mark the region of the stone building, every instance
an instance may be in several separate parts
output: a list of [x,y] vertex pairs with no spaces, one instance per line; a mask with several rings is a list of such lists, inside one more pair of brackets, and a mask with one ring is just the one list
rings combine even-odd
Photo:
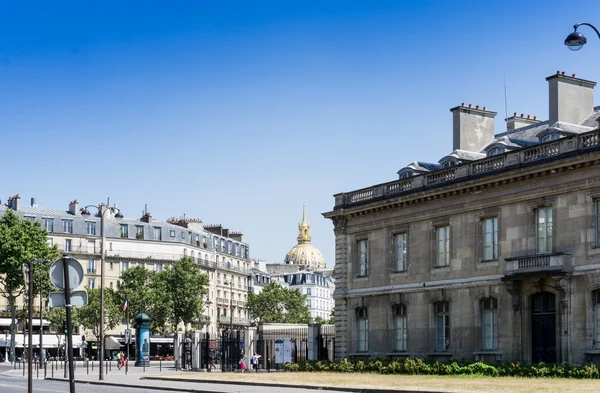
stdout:
[[[236,328],[250,325],[246,304],[252,268],[249,253],[249,244],[244,242],[241,233],[232,232],[220,225],[204,225],[201,220],[192,218],[169,218],[166,222],[154,219],[145,208],[140,218],[121,217],[111,212],[105,213],[105,287],[116,289],[119,278],[123,272],[135,266],[140,266],[157,272],[169,268],[170,264],[186,256],[191,257],[209,278],[208,296],[205,300],[204,315],[192,327],[201,328],[203,332],[214,333],[233,324]],[[82,286],[100,288],[101,258],[101,221],[95,210],[90,208],[91,215],[82,215],[82,207],[77,200],[71,201],[67,210],[38,206],[33,197],[30,204],[22,204],[19,194],[9,198],[6,204],[0,204],[0,215],[4,215],[7,210],[11,210],[22,218],[37,222],[48,231],[48,243],[57,245],[60,252],[78,260],[86,273]],[[126,325],[121,325],[107,332],[107,349],[118,349],[123,338]],[[7,300],[0,296],[0,331],[9,331],[11,321]],[[90,330],[78,329],[76,339],[85,334],[88,342],[94,342],[95,338]],[[44,338],[44,346],[52,349],[56,344],[56,335],[51,334]],[[158,344],[172,344],[172,337],[159,338],[153,337],[152,342]],[[4,335],[0,340],[0,348],[9,346],[8,341]],[[39,297],[34,300],[34,312],[39,315]],[[23,295],[17,299],[17,309],[23,309]],[[17,335],[17,345],[22,343],[22,335]]]
[[600,361],[600,132],[598,126],[600,107],[593,107],[593,90],[596,83],[560,72],[547,78],[549,86],[549,121],[540,121],[535,117],[514,114],[507,120],[507,131],[494,135],[494,113],[483,107],[462,104],[451,109],[453,120],[453,152],[433,164],[415,162],[399,170],[399,180],[335,195],[334,209],[323,215],[333,221],[336,246],[335,279],[336,358],[353,357],[409,357],[439,360],[465,360],[584,363]]

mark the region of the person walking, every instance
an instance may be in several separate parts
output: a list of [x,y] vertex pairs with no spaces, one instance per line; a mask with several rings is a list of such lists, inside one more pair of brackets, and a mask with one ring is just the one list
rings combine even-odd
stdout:
[[258,372],[259,360],[261,356],[258,353],[254,352],[254,354],[251,358],[252,367],[254,370],[254,372]]
[[121,367],[122,369],[125,365],[126,357],[123,351],[120,352],[121,360]]
[[246,367],[246,360],[247,358],[245,354],[244,354],[240,360],[239,362],[239,366],[241,370],[241,373],[245,373]]
[[118,370],[122,369],[121,368],[121,356],[122,352],[118,352],[116,356],[117,366]]

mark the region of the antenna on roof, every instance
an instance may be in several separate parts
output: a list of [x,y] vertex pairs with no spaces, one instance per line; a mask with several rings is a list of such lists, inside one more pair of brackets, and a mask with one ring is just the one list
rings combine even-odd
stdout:
[[507,113],[507,89],[506,76],[506,72],[504,69],[504,89],[505,113],[505,119],[507,119],[508,118]]

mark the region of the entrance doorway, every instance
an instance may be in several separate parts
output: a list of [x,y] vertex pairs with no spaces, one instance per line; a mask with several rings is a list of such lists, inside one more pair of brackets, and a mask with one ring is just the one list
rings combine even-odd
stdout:
[[531,317],[532,325],[532,359],[533,363],[541,362],[550,363],[556,362],[556,316],[555,295],[548,292],[541,292],[531,296],[532,313]]

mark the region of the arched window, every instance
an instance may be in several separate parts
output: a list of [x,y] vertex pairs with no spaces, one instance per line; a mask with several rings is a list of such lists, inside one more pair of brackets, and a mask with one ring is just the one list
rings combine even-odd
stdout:
[[493,298],[486,298],[481,300],[480,304],[481,306],[481,317],[483,350],[494,350],[498,349],[498,312],[497,299]]
[[400,304],[394,307],[393,311],[394,313],[394,320],[395,338],[394,347],[395,351],[401,352],[405,352],[407,349],[407,322],[406,309],[405,305]]
[[360,308],[356,310],[357,330],[357,352],[367,352],[369,344],[368,317],[367,308]]
[[561,135],[558,133],[551,133],[553,134],[549,134],[542,137],[541,140],[542,143],[548,142],[560,139]]
[[597,291],[592,292],[592,297],[594,309],[594,334],[596,346],[600,344],[600,290],[595,290]]
[[450,327],[449,302],[439,302],[435,304],[435,315],[436,337],[436,351],[446,351],[450,349]]
[[497,148],[493,148],[488,151],[487,156],[489,157],[501,154],[505,153],[503,152],[505,151],[501,148],[495,147]]

